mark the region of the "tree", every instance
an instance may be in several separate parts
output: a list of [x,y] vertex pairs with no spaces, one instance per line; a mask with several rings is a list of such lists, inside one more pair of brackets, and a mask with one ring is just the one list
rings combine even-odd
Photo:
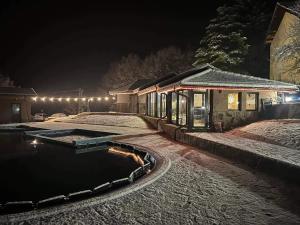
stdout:
[[[263,36],[268,20],[269,15],[266,12],[266,6],[262,1],[250,0],[233,0],[229,4],[222,6],[217,9],[217,14],[216,18],[212,19],[206,29],[205,35],[200,42],[200,46],[196,53],[194,65],[197,65],[205,63],[210,63],[222,69],[232,71],[253,73],[253,65],[255,62],[255,69],[261,61],[266,61],[266,54],[257,53],[258,46],[262,45],[264,40]],[[260,58],[265,57],[263,60]],[[261,69],[264,66],[260,66]]]
[[107,71],[104,75],[101,81],[100,89],[105,90],[113,89],[119,87],[126,85],[135,81],[139,79],[153,79],[164,76],[172,72],[181,72],[188,69],[192,66],[193,58],[193,51],[189,50],[182,50],[176,47],[171,46],[150,54],[143,59],[141,59],[138,55],[134,54],[130,54],[126,57],[122,57],[120,61],[112,63]]
[[9,76],[6,76],[2,74],[0,74],[0,87],[15,87],[14,83],[15,82],[11,80]]
[[[300,18],[294,23],[287,25],[285,38],[279,48],[275,49],[274,54],[274,58],[277,65],[281,66],[277,68],[281,75],[285,80],[293,83],[300,84]],[[294,6],[293,10],[300,15],[300,1],[297,1]]]

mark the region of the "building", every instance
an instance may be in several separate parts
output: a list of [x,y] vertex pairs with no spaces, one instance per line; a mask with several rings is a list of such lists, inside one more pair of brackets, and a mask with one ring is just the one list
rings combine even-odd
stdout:
[[145,104],[138,102],[138,97],[137,93],[138,93],[140,87],[147,83],[151,81],[148,79],[141,79],[110,91],[109,92],[110,95],[114,95],[116,97],[116,101],[113,105],[112,110],[117,112],[128,113],[139,113],[140,108],[143,111],[145,107]]
[[277,98],[278,94],[294,92],[298,90],[297,86],[292,84],[249,76],[230,72],[223,71],[209,64],[206,64],[180,74],[177,74],[154,81],[140,87],[136,91],[138,98],[138,102],[145,102],[146,106],[144,111],[140,110],[139,113],[145,115],[145,119],[153,123],[157,123],[160,121],[190,130],[205,130],[212,129],[221,130],[228,129],[258,120],[260,115],[264,109],[264,103],[273,104],[277,104]]
[[0,122],[1,124],[6,123],[13,123],[26,122],[31,121],[31,102],[32,102],[31,98],[37,95],[35,91],[31,88],[25,88],[5,87],[0,87]]
[[298,84],[300,84],[300,75],[299,70],[295,70],[295,64],[298,57],[299,61],[300,54],[296,55],[291,55],[291,57],[287,57],[283,58],[282,53],[287,46],[292,46],[296,42],[300,43],[300,37],[293,32],[295,25],[300,27],[300,17],[299,13],[295,9],[295,1],[290,1],[288,2],[278,2],[276,5],[270,25],[268,31],[267,35],[266,42],[269,46],[270,50],[270,79],[275,80]]

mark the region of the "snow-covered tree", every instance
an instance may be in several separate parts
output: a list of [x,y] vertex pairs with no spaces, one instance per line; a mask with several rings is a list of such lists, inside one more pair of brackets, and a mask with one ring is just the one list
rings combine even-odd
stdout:
[[120,61],[112,63],[106,73],[101,80],[101,85],[100,89],[105,90],[111,89],[115,88],[120,87],[133,82],[139,79],[153,79],[164,76],[172,72],[181,72],[190,68],[194,59],[193,56],[193,51],[189,50],[182,50],[176,47],[171,46],[150,54],[143,59],[141,59],[138,55],[134,54],[130,54],[126,57],[122,57]]
[[196,60],[194,65],[198,65],[204,63],[210,63],[222,69],[240,72],[246,72],[253,73],[252,68],[254,63],[257,66],[261,61],[259,57],[263,57],[260,50],[258,53],[257,46],[261,47],[263,44],[265,31],[268,21],[268,16],[265,12],[266,8],[262,1],[250,0],[234,0],[227,3],[227,4],[218,8],[216,18],[212,19],[206,29],[205,35],[200,42],[200,46],[196,53]]
[[2,74],[0,74],[0,87],[15,87],[14,83],[9,76],[6,76]]

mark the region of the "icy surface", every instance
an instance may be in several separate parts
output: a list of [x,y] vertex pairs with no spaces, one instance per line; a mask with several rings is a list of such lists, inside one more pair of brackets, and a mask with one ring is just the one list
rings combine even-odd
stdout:
[[[129,138],[123,141],[148,147],[171,160],[171,166],[168,172],[154,182],[136,191],[115,199],[105,201],[98,204],[76,208],[70,206],[68,210],[62,212],[58,210],[49,215],[45,214],[38,215],[39,210],[31,214],[34,217],[20,221],[17,216],[0,217],[3,223],[11,222],[11,224],[154,224],[230,224],[300,224],[299,195],[299,188],[284,184],[279,181],[262,174],[244,169],[238,165],[229,163],[217,157],[209,155],[202,151],[170,140],[156,134],[150,134],[139,138]],[[54,208],[49,208],[48,212],[53,212]]]
[[240,128],[241,131],[249,133],[255,135],[263,137],[278,144],[299,150],[300,150],[300,120],[287,120],[281,119],[283,120],[273,120],[256,122],[242,128]]

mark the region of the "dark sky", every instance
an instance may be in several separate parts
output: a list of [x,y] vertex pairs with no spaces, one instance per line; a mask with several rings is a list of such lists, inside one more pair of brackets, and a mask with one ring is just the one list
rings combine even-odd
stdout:
[[117,60],[122,56],[132,52],[137,53],[143,56],[160,48],[172,45],[184,47],[188,45],[196,47],[208,21],[216,15],[215,8],[223,2],[219,0],[202,1],[202,5],[196,4],[201,1],[179,1],[182,3],[171,2],[163,4],[159,1],[97,1],[93,2],[85,0],[79,2],[71,1],[42,0],[36,1],[31,0],[9,1],[2,0],[0,16],[0,70],[9,75],[20,85],[24,87],[32,87],[40,92],[79,88],[79,87],[92,89],[96,87],[100,77],[105,73],[110,62]]

